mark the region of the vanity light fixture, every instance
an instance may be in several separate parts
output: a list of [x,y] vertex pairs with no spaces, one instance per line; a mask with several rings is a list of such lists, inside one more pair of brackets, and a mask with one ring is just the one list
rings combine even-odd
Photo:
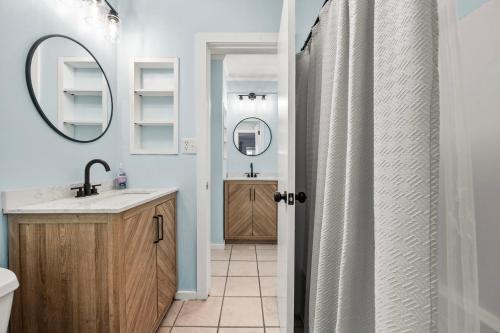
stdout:
[[260,95],[255,93],[250,93],[246,95],[242,94],[243,95],[237,95],[239,96],[239,100],[243,100],[244,97],[248,97],[248,99],[253,101],[256,100],[257,97],[261,97],[263,101],[264,100],[266,99],[266,95],[264,94]]
[[85,0],[85,11],[86,9],[85,17],[85,21],[90,25],[94,27],[97,27],[104,23],[104,11],[103,0]]
[[108,24],[108,36],[111,42],[115,43],[118,39],[119,35],[119,25],[120,19],[119,21],[118,13],[113,9],[111,9],[108,14],[107,16]]
[[119,22],[120,22],[118,13],[114,7],[110,4],[108,0],[80,0],[85,2],[87,6],[87,11],[85,19],[88,23],[94,26],[99,26],[104,25],[107,30],[108,38],[111,42],[115,43],[118,39],[119,31]]
[[78,10],[83,8],[84,12],[84,19],[86,23],[94,27],[104,29],[108,40],[114,43],[118,40],[119,34],[119,26],[120,22],[119,15],[115,8],[110,4],[108,0],[58,0],[59,3],[69,8]]

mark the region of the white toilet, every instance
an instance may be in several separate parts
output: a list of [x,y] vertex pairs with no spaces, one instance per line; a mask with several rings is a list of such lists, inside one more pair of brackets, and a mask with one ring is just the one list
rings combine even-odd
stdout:
[[14,292],[19,286],[18,281],[14,273],[4,268],[0,268],[0,333],[6,333],[7,331],[10,315]]

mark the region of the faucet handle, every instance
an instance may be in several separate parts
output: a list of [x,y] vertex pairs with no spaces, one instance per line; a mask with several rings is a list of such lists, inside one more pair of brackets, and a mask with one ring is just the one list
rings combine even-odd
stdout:
[[91,185],[92,189],[91,190],[91,195],[95,195],[99,194],[97,188],[97,187],[101,186],[101,184],[97,184],[95,185]]
[[83,197],[85,196],[84,187],[82,186],[79,186],[71,188],[71,190],[77,190],[76,197],[77,198]]

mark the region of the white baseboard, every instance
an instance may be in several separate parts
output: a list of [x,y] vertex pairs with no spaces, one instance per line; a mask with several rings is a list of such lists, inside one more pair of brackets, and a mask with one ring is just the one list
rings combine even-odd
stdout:
[[177,291],[175,298],[177,300],[192,300],[197,299],[197,292],[195,291]]
[[211,245],[211,249],[218,249],[223,250],[225,249],[225,245],[224,243],[222,244],[216,244],[212,243]]

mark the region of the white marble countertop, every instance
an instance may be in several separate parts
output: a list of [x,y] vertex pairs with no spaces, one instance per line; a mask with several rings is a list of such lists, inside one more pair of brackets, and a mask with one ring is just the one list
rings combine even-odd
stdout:
[[245,177],[247,176],[242,176],[240,177],[228,177],[223,180],[225,180],[232,181],[230,180],[245,181],[278,181],[278,179],[277,177],[269,176],[259,176],[255,178]]
[[81,198],[69,197],[31,204],[8,206],[4,207],[4,214],[67,214],[71,213],[86,214],[113,214],[120,213],[167,195],[178,191],[178,188],[150,189],[139,189],[111,190],[105,191],[98,195]]

